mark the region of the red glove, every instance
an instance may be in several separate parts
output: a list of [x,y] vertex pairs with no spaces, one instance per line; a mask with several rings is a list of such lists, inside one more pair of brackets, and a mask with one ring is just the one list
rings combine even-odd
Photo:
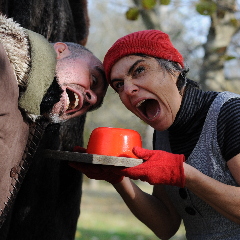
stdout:
[[133,152],[136,156],[145,160],[143,163],[137,166],[128,168],[120,169],[114,169],[114,172],[117,174],[128,177],[135,180],[139,179],[147,182],[153,185],[162,184],[167,185],[171,185],[180,187],[184,187],[185,183],[185,178],[184,174],[183,163],[185,160],[185,156],[182,154],[174,154],[159,150],[150,150],[144,149],[140,147],[134,147]]
[[[114,184],[118,183],[122,181],[124,177],[113,173],[112,169],[117,167],[108,165],[88,164],[89,163],[70,162],[69,165],[79,171],[80,171],[85,174],[88,178],[93,179],[100,180],[104,180],[112,184]],[[78,146],[76,146],[73,151],[76,152],[86,153],[86,149]]]

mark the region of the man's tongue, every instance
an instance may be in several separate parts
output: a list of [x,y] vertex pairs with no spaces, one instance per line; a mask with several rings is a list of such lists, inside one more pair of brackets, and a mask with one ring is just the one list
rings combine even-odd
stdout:
[[147,100],[143,103],[141,107],[142,111],[144,114],[148,119],[152,119],[157,115],[160,110],[159,105],[157,101],[152,99],[149,99]]

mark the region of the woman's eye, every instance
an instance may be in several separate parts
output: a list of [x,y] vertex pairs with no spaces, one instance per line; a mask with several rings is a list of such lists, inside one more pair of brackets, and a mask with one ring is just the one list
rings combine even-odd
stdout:
[[114,86],[114,89],[118,92],[123,85],[124,85],[123,82],[115,82],[113,88]]
[[133,75],[135,76],[143,72],[145,69],[143,66],[138,66],[140,67],[137,67],[134,71]]

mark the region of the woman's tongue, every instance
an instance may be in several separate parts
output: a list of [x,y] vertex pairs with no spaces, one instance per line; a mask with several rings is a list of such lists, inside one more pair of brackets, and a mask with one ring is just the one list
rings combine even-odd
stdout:
[[143,113],[147,118],[151,120],[152,119],[159,113],[160,109],[159,105],[157,101],[152,99],[149,99],[147,100],[142,104],[141,109]]

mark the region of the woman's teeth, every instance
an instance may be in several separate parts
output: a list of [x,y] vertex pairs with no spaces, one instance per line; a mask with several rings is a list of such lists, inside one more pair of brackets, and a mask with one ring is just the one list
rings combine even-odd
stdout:
[[160,107],[157,101],[153,99],[144,99],[137,103],[136,106],[141,113],[148,119],[151,120],[155,118],[160,112]]
[[140,107],[143,102],[145,102],[145,100],[143,100],[139,102],[136,106],[137,108]]
[[155,118],[158,114],[160,111],[161,110],[158,110],[153,117],[148,117],[149,120],[151,120]]

